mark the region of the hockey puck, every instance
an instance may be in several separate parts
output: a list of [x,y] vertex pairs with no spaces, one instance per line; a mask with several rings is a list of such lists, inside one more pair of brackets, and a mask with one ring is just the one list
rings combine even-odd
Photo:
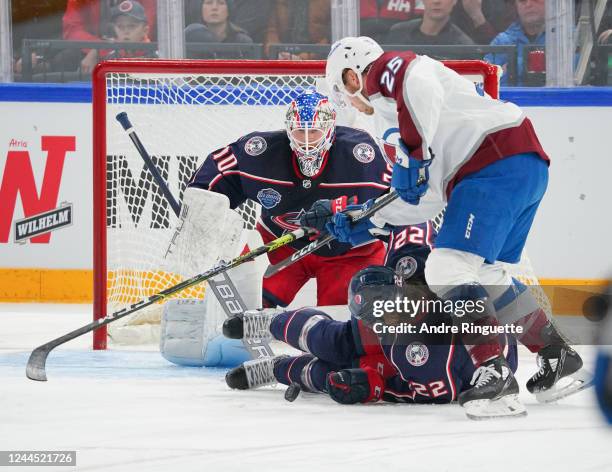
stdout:
[[296,383],[292,383],[286,390],[284,396],[285,400],[292,402],[298,397],[301,391],[301,389],[300,385]]

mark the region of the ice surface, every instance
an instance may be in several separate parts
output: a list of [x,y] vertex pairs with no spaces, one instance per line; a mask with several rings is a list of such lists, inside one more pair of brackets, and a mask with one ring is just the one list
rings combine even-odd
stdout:
[[[281,387],[245,392],[230,391],[224,383],[222,369],[180,368],[169,364],[154,351],[115,350],[92,352],[90,335],[67,344],[51,354],[47,365],[48,383],[32,382],[25,377],[25,364],[32,348],[90,321],[91,306],[41,305],[0,305],[0,450],[26,449],[77,450],[77,470],[124,471],[321,471],[485,471],[612,471],[612,434],[597,415],[592,392],[586,391],[552,405],[540,405],[526,390],[521,394],[529,412],[528,418],[477,422],[467,420],[459,405],[431,406],[377,404],[364,406],[338,406],[323,396],[303,394],[293,403],[284,402]],[[518,377],[522,386],[535,369],[533,356],[522,349]],[[581,347],[587,363],[591,364],[592,349]],[[75,470],[65,466],[54,470]]]

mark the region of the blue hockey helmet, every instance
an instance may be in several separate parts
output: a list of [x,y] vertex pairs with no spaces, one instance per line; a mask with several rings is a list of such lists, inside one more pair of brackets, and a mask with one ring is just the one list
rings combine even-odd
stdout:
[[291,148],[296,154],[301,172],[308,177],[313,177],[318,173],[323,163],[326,154],[332,146],[335,136],[335,125],[336,113],[332,105],[325,96],[314,91],[308,91],[296,97],[290,104],[286,114],[286,129]]
[[352,278],[349,285],[348,298],[349,309],[351,316],[363,321],[366,325],[370,326],[381,316],[374,313],[375,306],[373,305],[378,301],[383,302],[387,300],[395,300],[399,295],[399,289],[402,283],[402,278],[397,276],[396,272],[390,267],[377,265],[373,265],[365,268],[356,273]]

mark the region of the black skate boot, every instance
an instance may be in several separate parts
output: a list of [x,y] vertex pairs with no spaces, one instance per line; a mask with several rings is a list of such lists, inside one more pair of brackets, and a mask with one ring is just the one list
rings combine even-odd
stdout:
[[223,324],[222,331],[224,336],[231,339],[240,339],[264,341],[268,341],[272,340],[272,335],[269,330],[273,318],[278,314],[283,312],[283,310],[271,308],[270,309],[254,310],[247,310],[242,314],[226,319]]
[[252,389],[263,386],[270,385],[277,383],[276,379],[273,372],[275,364],[281,359],[288,356],[282,355],[283,356],[269,357],[251,360],[243,363],[239,366],[228,371],[225,378],[227,384],[230,388],[243,390]]
[[499,356],[482,365],[475,371],[471,382],[472,388],[461,393],[458,398],[459,404],[465,408],[468,418],[477,420],[500,417],[526,416],[527,412],[523,404],[518,400],[519,386],[504,357]]
[[591,385],[593,377],[588,372],[581,370],[583,363],[578,353],[565,343],[547,345],[538,352],[537,360],[539,369],[528,381],[526,385],[529,392],[535,394],[537,400],[544,403],[555,401],[577,392]]

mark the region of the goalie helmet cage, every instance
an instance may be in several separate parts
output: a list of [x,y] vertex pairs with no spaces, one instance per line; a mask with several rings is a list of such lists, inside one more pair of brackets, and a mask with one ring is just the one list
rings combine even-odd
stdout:
[[[145,146],[169,183],[170,189],[179,199],[189,176],[209,153],[254,130],[263,131],[282,128],[283,109],[298,92],[316,87],[316,80],[324,77],[326,61],[136,60],[117,60],[99,63],[93,73],[93,98],[94,286],[94,319],[98,319],[178,282],[176,274],[167,275],[158,266],[167,246],[175,217],[161,198],[153,182],[144,169],[143,162],[115,119],[117,112],[127,111]],[[447,66],[479,83],[489,95],[498,99],[499,87],[498,67],[482,61],[472,60],[444,61]],[[247,227],[253,228],[256,209],[254,202],[248,202],[240,211]],[[104,326],[94,332],[94,349],[107,349],[107,332]],[[275,113],[262,113],[261,106],[269,106]],[[180,169],[174,172],[176,182],[172,182],[172,165]],[[266,118],[270,122],[262,127],[257,124]],[[145,212],[154,216],[145,218]]]

